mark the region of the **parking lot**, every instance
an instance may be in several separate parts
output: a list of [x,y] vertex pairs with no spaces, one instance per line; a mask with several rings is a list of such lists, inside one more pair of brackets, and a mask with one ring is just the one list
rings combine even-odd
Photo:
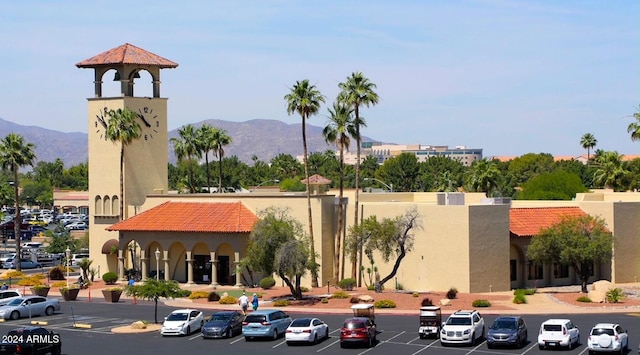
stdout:
[[[283,339],[273,340],[260,340],[248,342],[240,336],[229,339],[203,339],[198,332],[184,337],[163,337],[157,332],[134,334],[112,334],[111,329],[125,325],[141,319],[153,319],[153,306],[149,302],[109,304],[101,302],[63,302],[62,311],[49,317],[39,317],[32,319],[49,323],[45,327],[61,334],[64,354],[86,354],[88,348],[92,354],[108,354],[125,349],[150,349],[156,354],[165,354],[202,353],[213,349],[217,352],[242,354],[257,353],[290,354],[398,354],[549,354],[557,351],[540,351],[536,343],[538,328],[550,316],[525,316],[529,332],[529,342],[521,349],[489,349],[484,341],[474,346],[442,347],[437,339],[420,339],[417,333],[419,316],[376,316],[378,328],[378,341],[373,348],[352,348],[342,349],[339,345],[339,330],[343,320],[350,314],[339,315],[313,314],[290,314],[293,318],[307,316],[315,316],[325,321],[329,326],[331,336],[318,344],[305,346],[287,346]],[[587,335],[591,327],[598,322],[618,322],[629,331],[630,339],[630,348],[632,353],[637,352],[640,327],[638,315],[622,314],[609,314],[605,315],[554,315],[553,318],[571,318],[581,331],[581,345],[573,350],[563,350],[562,354],[586,354]],[[11,329],[32,323],[28,318],[17,321],[8,321],[0,324],[0,333],[5,334]],[[175,308],[159,305],[158,316],[160,320]],[[74,323],[87,324],[91,325],[91,329],[73,328]],[[496,316],[486,315],[485,320],[488,327]],[[208,316],[213,311],[206,311]]]

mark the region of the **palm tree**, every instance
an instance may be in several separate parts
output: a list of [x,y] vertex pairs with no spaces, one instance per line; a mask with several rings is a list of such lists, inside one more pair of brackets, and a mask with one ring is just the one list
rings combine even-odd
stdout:
[[353,108],[355,116],[355,130],[356,148],[355,181],[355,213],[354,226],[358,226],[359,206],[359,186],[360,176],[359,172],[360,168],[361,143],[360,126],[366,126],[365,120],[360,115],[360,106],[364,105],[368,107],[378,104],[379,99],[378,95],[374,90],[377,86],[373,83],[360,72],[355,72],[343,83],[339,83],[338,86],[341,91],[338,96],[338,100]]
[[603,186],[617,191],[623,190],[624,179],[628,176],[629,172],[624,166],[622,160],[623,156],[616,151],[606,151],[596,157],[595,162],[597,166],[597,170],[594,174],[594,183],[599,186]]
[[212,148],[214,152],[214,155],[218,157],[219,163],[218,193],[222,193],[222,162],[225,152],[224,147],[232,142],[232,138],[228,135],[226,130],[215,128],[212,133]]
[[630,123],[627,129],[627,130],[629,134],[630,132],[632,141],[640,140],[640,108],[639,106],[639,111],[633,114],[633,116],[635,120],[635,122]]
[[582,136],[582,137],[580,141],[581,146],[585,149],[587,149],[588,154],[587,161],[587,166],[589,165],[590,157],[590,149],[594,148],[597,144],[597,140],[591,133],[587,133]]
[[312,278],[312,287],[318,287],[318,281],[316,257],[313,231],[311,206],[309,176],[308,153],[306,135],[306,121],[310,116],[318,113],[321,103],[325,103],[325,98],[314,85],[310,85],[309,81],[306,79],[301,81],[297,81],[284,98],[287,104],[287,113],[290,115],[296,112],[301,115],[302,123],[302,131],[305,177],[307,181],[306,187],[310,240],[310,245],[311,263],[310,263]]
[[209,152],[213,149],[214,142],[213,141],[214,132],[217,128],[212,127],[205,123],[196,131],[197,139],[199,144],[199,148],[205,157],[206,180],[207,186],[207,192],[210,193],[211,186],[210,181],[209,165],[208,156]]
[[[0,141],[0,165],[3,170],[10,170],[13,174],[14,199],[15,205],[14,232],[16,244],[16,255],[21,256],[21,230],[22,222],[19,205],[19,185],[18,172],[19,168],[29,165],[32,167],[36,158],[34,153],[35,145],[31,143],[25,143],[22,136],[14,133],[10,133]],[[17,261],[16,266],[17,271],[21,271],[21,263]]]
[[[344,262],[340,270],[340,258],[341,242],[343,230],[343,210],[344,166],[344,150],[349,148],[350,142],[350,136],[355,135],[355,126],[352,119],[353,110],[348,106],[338,103],[333,103],[333,109],[329,108],[328,110],[330,114],[328,125],[323,130],[323,135],[326,142],[335,144],[339,150],[339,193],[338,226],[334,255],[334,277],[337,281],[339,276],[344,279]],[[352,259],[352,278],[356,279],[356,256],[354,252]]]
[[497,182],[500,175],[500,171],[494,162],[483,158],[482,160],[476,161],[471,165],[470,173],[468,177],[468,182],[471,187],[472,191],[476,191],[485,192],[489,198],[491,191],[497,187]]
[[141,136],[141,127],[138,122],[138,115],[133,111],[127,108],[123,108],[125,109],[109,110],[107,114],[109,118],[107,124],[107,128],[105,134],[106,138],[112,142],[120,144],[120,204],[119,219],[124,220],[124,168],[125,164],[124,155],[124,151],[125,147]]
[[189,189],[191,193],[195,193],[197,190],[194,177],[193,159],[201,159],[201,147],[194,126],[189,123],[178,130],[179,138],[171,138],[171,141],[174,146],[174,152],[178,160],[181,161],[186,158],[188,162],[189,176]]

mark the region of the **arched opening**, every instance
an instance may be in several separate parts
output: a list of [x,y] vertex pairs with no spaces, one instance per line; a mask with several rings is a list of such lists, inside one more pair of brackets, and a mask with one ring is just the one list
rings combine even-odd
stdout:
[[112,208],[111,203],[109,196],[105,196],[104,199],[103,215],[111,215]]
[[211,283],[211,259],[210,250],[208,246],[204,243],[199,242],[195,245],[193,249],[193,253],[192,257],[193,261],[193,279],[194,283],[207,284]]
[[227,243],[223,243],[218,246],[216,251],[217,261],[218,262],[217,269],[217,279],[219,284],[224,285],[231,285],[235,284],[235,256],[234,251],[231,245]]
[[103,207],[102,200],[100,196],[96,196],[94,202],[95,215],[102,215],[103,213]]

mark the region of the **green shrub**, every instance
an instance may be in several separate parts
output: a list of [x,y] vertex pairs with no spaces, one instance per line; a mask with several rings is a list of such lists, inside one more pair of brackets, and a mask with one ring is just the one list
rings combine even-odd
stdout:
[[59,265],[49,270],[49,276],[50,280],[65,280],[65,275],[64,268]]
[[325,304],[329,303],[329,302],[328,298],[325,297],[321,299],[321,303]]
[[525,304],[527,303],[526,296],[522,293],[517,293],[519,294],[515,294],[513,301],[514,304]]
[[458,291],[456,288],[453,287],[449,289],[446,294],[447,299],[456,299]]
[[176,297],[180,298],[189,297],[190,297],[191,293],[193,292],[189,290],[180,289],[177,293]]
[[472,303],[472,307],[490,307],[491,305],[491,303],[487,300],[481,299],[477,299],[479,300],[474,300]]
[[419,292],[413,292],[412,295],[412,297],[416,298],[419,297]]
[[104,274],[103,273],[102,278],[105,283],[105,284],[110,285],[115,284],[115,283],[118,279],[118,275],[114,272],[108,272]]
[[229,296],[222,297],[219,301],[220,304],[235,304],[237,303],[237,299],[235,297],[228,295]]
[[283,299],[279,299],[273,302],[273,304],[274,306],[279,307],[285,307],[289,305],[290,304],[289,300]]
[[[25,275],[22,271],[12,270],[10,271],[8,271],[2,274],[2,279],[8,279],[12,278],[12,279],[24,277]],[[63,278],[64,280],[64,275]]]
[[433,301],[429,298],[424,298],[421,303],[421,306],[433,306]]
[[376,302],[375,301],[374,306],[376,308],[396,308],[396,303],[391,300],[381,300]]
[[302,293],[307,292],[311,291],[308,289],[310,288],[304,287],[306,286],[301,286],[300,288]]
[[608,290],[605,295],[607,303],[618,303],[623,299],[624,295],[623,290],[620,288],[614,288]]
[[350,300],[350,303],[355,304],[359,303],[359,297],[357,296],[352,296]]
[[217,292],[210,292],[208,296],[208,301],[211,302],[220,301],[221,297],[220,296]]
[[192,291],[188,297],[190,299],[195,299],[208,298],[209,296],[209,292],[205,291],[194,291],[193,293]]
[[520,294],[525,295],[531,295],[535,294],[536,290],[534,289],[526,288],[528,289],[523,289],[519,288],[521,289],[515,289],[514,291],[514,295]]
[[401,283],[397,282],[396,285],[396,290],[404,290],[404,287]]
[[272,277],[266,277],[262,279],[261,279],[259,284],[261,288],[266,290],[269,289],[270,289],[275,286],[276,282],[275,281]]
[[[367,290],[372,291],[376,290],[375,289],[375,285],[373,284],[368,286],[367,285]],[[381,290],[384,290],[385,289],[383,284],[381,287]]]
[[353,289],[356,284],[356,280],[353,278],[347,278],[340,280],[338,285],[341,289],[346,290],[353,290]]
[[343,291],[337,291],[332,294],[332,297],[338,299],[345,299],[350,297],[351,296],[347,293]]
[[587,296],[581,296],[577,298],[576,301],[581,302],[587,303],[591,303],[593,301]]

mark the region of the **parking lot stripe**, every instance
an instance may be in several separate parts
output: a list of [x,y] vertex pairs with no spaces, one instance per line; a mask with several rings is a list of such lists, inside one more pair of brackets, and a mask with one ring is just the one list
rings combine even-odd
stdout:
[[338,343],[339,343],[339,339],[335,341],[330,344],[327,345],[317,350],[316,352],[320,352],[327,349],[328,348]]
[[282,341],[281,343],[277,344],[271,348],[275,348],[274,349],[286,343],[286,341]]
[[192,340],[202,337],[202,334],[200,333],[196,335],[189,338],[188,340]]

